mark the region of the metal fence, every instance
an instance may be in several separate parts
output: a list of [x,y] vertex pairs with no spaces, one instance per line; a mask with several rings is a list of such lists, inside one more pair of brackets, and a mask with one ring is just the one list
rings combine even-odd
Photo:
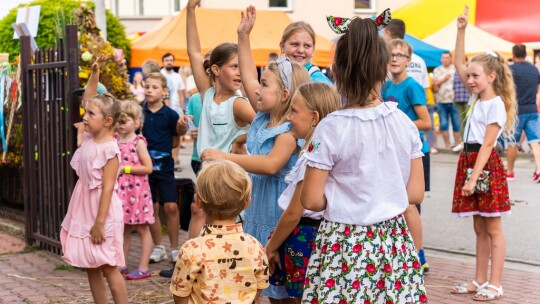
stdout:
[[60,254],[61,246],[59,239],[60,225],[66,212],[70,197],[76,178],[75,174],[69,163],[76,147],[76,134],[73,124],[80,120],[79,111],[79,100],[70,93],[79,86],[78,71],[78,51],[77,30],[75,26],[67,26],[65,39],[60,40],[57,47],[32,51],[29,37],[21,37],[21,55],[23,120],[24,203],[26,240],[29,245],[35,244],[44,249]]

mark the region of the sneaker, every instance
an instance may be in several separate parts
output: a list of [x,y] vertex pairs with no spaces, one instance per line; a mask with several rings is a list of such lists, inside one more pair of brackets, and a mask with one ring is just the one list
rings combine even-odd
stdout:
[[161,245],[156,245],[158,246],[154,246],[153,250],[150,257],[150,263],[157,263],[161,261],[166,258],[167,254],[166,253],[165,247]]
[[126,278],[128,280],[138,280],[150,277],[151,276],[151,272],[149,269],[146,271],[142,271],[141,269],[137,268],[137,269],[127,275]]
[[171,261],[175,264],[177,260],[178,259],[179,251],[178,249],[173,249],[170,251]]
[[540,172],[538,171],[536,171],[533,176],[533,183],[540,183]]
[[[506,173],[506,179],[509,181],[515,180],[515,175],[512,171],[512,173]],[[534,179],[533,180],[534,182]]]
[[430,151],[431,154],[436,154],[440,152],[435,148],[431,148]]
[[424,275],[428,274],[429,272],[429,265],[427,262],[421,265],[421,270]]
[[163,270],[159,272],[159,276],[167,278],[172,278],[173,272],[174,274],[174,267],[172,268]]
[[463,143],[460,143],[458,144],[451,148],[451,149],[453,152],[457,152],[461,151],[464,147]]

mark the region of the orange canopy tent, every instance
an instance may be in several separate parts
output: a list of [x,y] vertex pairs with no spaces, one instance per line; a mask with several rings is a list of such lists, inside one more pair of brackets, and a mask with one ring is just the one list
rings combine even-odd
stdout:
[[[175,55],[175,66],[189,65],[186,43],[186,11],[185,9],[175,16],[168,22],[142,36],[131,44],[131,60],[130,67],[141,67],[144,61],[148,59],[155,59],[160,61],[162,55],[169,52]],[[240,10],[209,9],[198,8],[196,12],[199,34],[203,54],[219,44],[225,42],[237,42],[237,27],[240,21]],[[251,33],[251,46],[256,65],[263,66],[267,64],[269,53],[274,52],[279,53],[279,44],[283,31],[288,24],[292,23],[291,19],[284,12],[276,11],[257,11],[257,18],[255,26]],[[331,50],[333,45],[331,41],[320,36],[316,36],[315,52],[312,61],[316,65],[325,67],[330,66],[332,57]]]

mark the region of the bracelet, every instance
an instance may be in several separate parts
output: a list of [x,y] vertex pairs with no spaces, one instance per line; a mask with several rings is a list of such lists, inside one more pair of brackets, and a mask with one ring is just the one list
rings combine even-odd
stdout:
[[127,174],[131,174],[131,171],[132,167],[128,165],[124,166],[124,173]]

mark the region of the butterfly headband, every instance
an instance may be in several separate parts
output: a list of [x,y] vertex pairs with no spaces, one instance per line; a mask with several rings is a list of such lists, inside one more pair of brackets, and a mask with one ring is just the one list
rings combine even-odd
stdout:
[[[327,16],[327,21],[330,27],[334,32],[338,34],[342,34],[348,31],[349,25],[353,18],[348,18],[331,16]],[[391,19],[391,13],[389,8],[382,12],[382,13],[373,20],[376,25],[378,30],[384,29],[389,23]]]

